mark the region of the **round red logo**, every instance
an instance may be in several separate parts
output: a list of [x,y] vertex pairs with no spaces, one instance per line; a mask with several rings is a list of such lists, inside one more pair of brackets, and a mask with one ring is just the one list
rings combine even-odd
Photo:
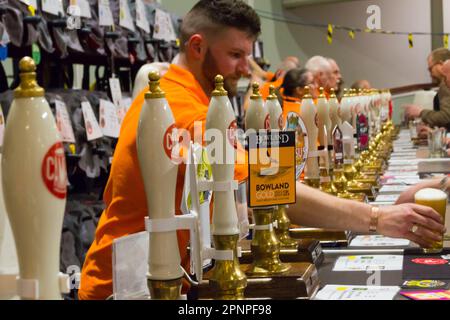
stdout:
[[178,128],[174,125],[176,124],[171,124],[173,125],[169,126],[164,135],[163,140],[163,146],[166,154],[168,158],[172,160],[176,160],[180,158],[179,151],[179,137]]
[[443,259],[429,258],[419,258],[411,260],[413,263],[427,265],[443,265],[448,263],[448,261]]
[[67,190],[67,173],[65,157],[63,144],[61,142],[57,142],[49,149],[44,157],[41,168],[41,172],[44,183],[49,191],[55,196],[60,199],[65,199]]
[[264,122],[264,128],[265,130],[269,130],[271,129],[270,120],[270,116],[268,113],[267,115]]
[[237,149],[237,121],[235,120],[231,122],[227,130],[227,137],[230,144],[236,149]]

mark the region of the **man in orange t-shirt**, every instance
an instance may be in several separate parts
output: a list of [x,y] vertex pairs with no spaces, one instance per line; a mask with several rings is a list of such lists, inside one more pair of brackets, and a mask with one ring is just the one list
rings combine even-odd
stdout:
[[[181,32],[182,47],[178,65],[171,65],[160,84],[173,113],[177,127],[187,129],[194,138],[194,123],[198,121],[202,122],[203,132],[211,93],[214,88],[214,77],[218,74],[224,75],[225,88],[232,95],[236,94],[238,80],[249,72],[247,58],[251,53],[253,43],[260,32],[260,21],[253,9],[243,2],[227,0],[218,1],[202,0],[192,9],[184,19]],[[123,122],[118,143],[115,151],[109,179],[104,194],[106,208],[101,217],[97,229],[95,239],[88,252],[83,267],[79,299],[107,299],[112,293],[112,243],[114,239],[144,230],[144,219],[147,215],[147,206],[144,186],[137,157],[136,136],[140,112],[144,102],[145,89],[134,101]],[[188,231],[178,231],[179,248],[183,267],[188,269],[189,261],[187,250],[189,235]],[[176,190],[176,213],[180,214],[180,206],[184,181],[185,165],[179,167]],[[244,164],[235,165],[235,179],[241,181],[247,179],[247,168]],[[232,15],[221,15],[220,11],[230,13],[231,9]],[[197,21],[203,21],[204,25],[199,26]],[[209,19],[214,15],[214,22]],[[238,152],[244,151],[238,148]]]

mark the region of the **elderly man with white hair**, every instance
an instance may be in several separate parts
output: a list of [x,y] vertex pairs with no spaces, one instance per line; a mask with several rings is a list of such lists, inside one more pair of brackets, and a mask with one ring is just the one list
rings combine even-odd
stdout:
[[334,78],[331,79],[330,87],[335,89],[336,93],[339,94],[342,88],[343,83],[341,71],[339,66],[336,61],[332,58],[328,57],[327,59],[330,64]]
[[331,88],[336,88],[337,80],[333,74],[333,70],[331,65],[329,61],[325,57],[319,56],[314,56],[307,61],[305,68],[312,72],[314,79],[315,86],[318,90],[318,88],[323,87],[328,93]]

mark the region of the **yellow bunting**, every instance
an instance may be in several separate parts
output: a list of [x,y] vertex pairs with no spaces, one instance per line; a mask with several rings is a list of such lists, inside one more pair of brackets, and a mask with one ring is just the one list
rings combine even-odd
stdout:
[[75,144],[70,144],[69,147],[71,154],[76,154],[76,148]]
[[176,46],[179,47],[180,47],[180,40],[178,37],[176,40]]
[[445,48],[449,48],[449,44],[448,41],[449,35],[447,34],[446,33],[443,37],[443,47]]
[[327,39],[329,44],[332,44],[333,40],[333,25],[329,24],[328,26]]
[[35,6],[29,5],[28,8],[29,13],[30,11],[31,16],[35,16],[35,11],[37,10],[33,7]]
[[410,33],[408,36],[408,38],[409,48],[413,48],[414,46],[413,39],[413,35]]
[[355,34],[354,30],[350,30],[352,31],[349,31],[349,36],[353,41],[355,38]]

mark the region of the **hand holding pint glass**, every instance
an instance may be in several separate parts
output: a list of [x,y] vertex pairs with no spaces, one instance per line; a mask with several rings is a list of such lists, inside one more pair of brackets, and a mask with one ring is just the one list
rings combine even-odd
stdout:
[[[430,207],[440,214],[445,222],[445,217],[447,205],[447,194],[443,191],[438,189],[430,188],[426,188],[418,191],[415,195],[415,203],[421,205]],[[438,253],[442,251],[443,247],[443,238],[441,241],[437,241],[429,248],[424,248],[424,253]],[[420,228],[420,225],[414,225],[411,230],[411,232],[416,233],[418,228]]]

